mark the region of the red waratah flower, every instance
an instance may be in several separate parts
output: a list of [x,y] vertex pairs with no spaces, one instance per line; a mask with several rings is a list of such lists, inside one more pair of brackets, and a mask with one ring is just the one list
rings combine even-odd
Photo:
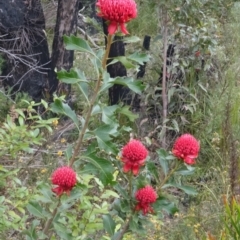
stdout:
[[183,159],[185,163],[190,165],[195,164],[195,158],[199,157],[198,156],[198,153],[200,149],[200,145],[197,139],[195,139],[195,137],[190,134],[185,134],[181,136],[175,141],[172,151],[172,152],[174,156],[180,159]]
[[135,193],[135,197],[138,202],[138,203],[135,208],[136,211],[142,210],[142,211],[144,215],[148,213],[148,212],[152,213],[153,212],[153,208],[149,205],[155,202],[157,198],[157,194],[154,189],[150,186],[146,186],[146,187],[140,189]]
[[121,161],[124,162],[124,166],[123,168],[124,172],[132,171],[134,175],[137,175],[139,171],[139,169],[144,163],[148,154],[148,152],[144,145],[139,141],[137,140],[131,140],[123,147],[122,152]]
[[126,28],[125,23],[129,22],[132,19],[136,18],[137,14],[137,9],[136,4],[134,0],[98,0],[96,4],[98,8],[98,16],[99,16],[108,21],[109,21],[108,29],[108,33],[112,35],[118,30],[118,26],[120,25],[121,32],[124,34],[128,34],[128,32]]
[[54,171],[51,177],[51,180],[54,185],[59,185],[51,190],[59,196],[63,194],[65,191],[69,196],[70,192],[75,185],[77,180],[76,178],[76,174],[73,169],[67,166],[66,166],[58,168]]

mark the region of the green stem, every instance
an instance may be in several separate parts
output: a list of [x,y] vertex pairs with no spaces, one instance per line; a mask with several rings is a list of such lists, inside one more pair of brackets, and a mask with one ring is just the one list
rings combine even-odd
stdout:
[[178,159],[177,161],[179,162],[176,163],[174,168],[172,168],[172,169],[165,178],[160,184],[157,188],[157,192],[160,191],[160,190],[169,179],[178,168],[181,163]]
[[131,202],[132,196],[132,172],[130,172],[129,179],[128,178],[129,182],[129,192],[130,200]]
[[[102,77],[102,75],[100,75],[96,84],[95,88],[90,104],[86,117],[85,122],[83,126],[80,134],[77,141],[73,154],[70,160],[69,166],[70,166],[71,168],[74,163],[78,154],[79,154],[82,144],[85,133],[89,124],[90,119],[93,107],[98,95],[99,90],[101,85]],[[108,35],[107,40],[107,45],[104,57],[103,56],[102,65],[104,71],[106,68],[107,61],[111,46],[113,37],[113,35]]]
[[44,228],[43,231],[44,234],[47,235],[49,229],[52,223],[52,222],[56,215],[61,202],[60,199],[60,197],[57,205],[54,210],[52,214],[52,217],[49,219],[48,220],[46,223]]

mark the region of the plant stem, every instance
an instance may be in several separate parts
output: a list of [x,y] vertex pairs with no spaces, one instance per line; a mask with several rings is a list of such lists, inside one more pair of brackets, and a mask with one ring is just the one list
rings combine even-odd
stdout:
[[157,192],[160,190],[169,179],[172,175],[178,168],[180,164],[180,162],[177,162],[175,165],[174,169],[173,167],[172,169],[169,173],[157,188]]
[[58,207],[59,207],[61,202],[60,199],[60,197],[57,205],[54,210],[52,214],[52,217],[49,219],[48,220],[46,223],[44,228],[43,231],[44,234],[47,235],[47,233],[51,225],[53,220],[57,213],[58,209]]
[[128,229],[129,227],[130,221],[132,217],[130,217],[126,222],[121,232],[116,239],[117,240],[122,240],[124,235]]
[[[89,124],[90,119],[93,107],[98,95],[99,90],[101,85],[102,77],[102,75],[100,75],[96,84],[95,88],[90,104],[86,117],[85,122],[83,126],[80,134],[77,141],[76,146],[74,150],[73,154],[70,160],[69,166],[72,167],[73,163],[75,162],[76,158],[80,151],[85,133]],[[103,70],[105,70],[110,49],[112,43],[113,35],[111,35],[109,34],[107,38],[107,45],[106,49],[105,54],[102,61],[102,66]]]
[[129,182],[129,194],[131,200],[132,197],[132,172],[130,172],[129,179],[128,178]]

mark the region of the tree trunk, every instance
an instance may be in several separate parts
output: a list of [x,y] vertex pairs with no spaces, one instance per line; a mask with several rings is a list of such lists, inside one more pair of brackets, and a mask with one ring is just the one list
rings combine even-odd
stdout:
[[79,0],[71,0],[67,1],[63,0],[58,0],[57,20],[55,28],[55,32],[52,49],[53,49],[52,54],[51,60],[52,60],[51,64],[52,66],[51,70],[50,85],[50,94],[57,90],[59,93],[69,95],[71,90],[70,85],[64,84],[58,84],[58,80],[55,71],[55,67],[59,72],[62,68],[69,72],[73,65],[74,51],[66,50],[64,45],[63,38],[64,35],[69,35],[77,33],[76,32],[77,17],[78,9],[78,4]]
[[44,30],[45,28],[45,21],[40,0],[28,1],[21,0],[13,1],[0,0],[0,51],[5,61],[1,78],[5,86],[10,86],[14,95],[19,91],[26,92],[36,101],[40,101],[43,95],[43,91],[47,86],[48,75],[50,70],[48,45]]
[[[135,112],[139,112],[141,108],[140,104],[141,102],[141,95],[137,94],[136,93],[133,99],[131,104],[132,108]],[[150,45],[151,37],[147,35],[145,35],[143,42],[143,47],[142,45],[143,50],[148,51],[150,49]],[[137,74],[137,79],[140,79],[144,77],[146,68],[146,62],[144,62],[144,64],[139,66],[139,70]]]

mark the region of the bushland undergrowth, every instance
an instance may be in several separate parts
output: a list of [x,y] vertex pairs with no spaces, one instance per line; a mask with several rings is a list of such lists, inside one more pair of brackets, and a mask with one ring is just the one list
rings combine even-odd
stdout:
[[[57,74],[61,81],[74,85],[77,93],[81,94],[80,104],[76,103],[76,112],[69,107],[62,96],[55,96],[54,102],[50,105],[44,101],[36,104],[25,97],[24,106],[10,104],[9,115],[4,115],[0,131],[1,162],[0,171],[0,216],[0,239],[166,239],[210,239],[238,239],[240,230],[238,222],[240,216],[238,198],[239,192],[239,135],[239,85],[238,81],[239,69],[238,49],[240,20],[238,16],[239,5],[234,5],[227,22],[223,25],[216,24],[214,19],[206,19],[205,25],[200,25],[198,29],[190,26],[183,26],[176,41],[175,35],[169,35],[169,39],[178,45],[173,61],[172,74],[180,68],[184,73],[184,84],[168,86],[168,99],[171,106],[167,121],[166,148],[161,148],[161,142],[163,137],[161,117],[161,94],[156,94],[156,90],[161,90],[161,86],[156,87],[164,60],[158,53],[160,46],[164,46],[161,35],[162,19],[152,25],[138,23],[147,19],[147,14],[151,13],[155,5],[148,5],[148,9],[144,12],[145,1],[139,11],[141,17],[131,24],[129,30],[144,35],[147,28],[152,35],[156,31],[156,37],[152,44],[149,55],[136,53],[121,60],[135,69],[138,64],[148,61],[147,73],[142,80],[146,87],[139,82],[133,81],[133,77],[111,79],[105,70],[107,54],[103,47],[96,51],[84,40],[73,36],[64,38],[67,48],[77,50],[78,58],[75,63],[76,67],[69,72],[62,71]],[[177,136],[189,131],[200,140],[201,150],[195,168],[177,160],[170,152]],[[129,140],[137,137],[148,148],[149,156],[136,177],[131,171],[126,174],[123,170],[122,154],[121,149]],[[142,103],[142,113],[132,113],[130,107],[121,105],[107,106],[106,91],[115,83],[126,85],[133,91],[141,95]],[[69,196],[65,194],[58,197],[52,192],[50,178],[53,171],[58,167],[70,165],[77,174],[77,183]],[[152,185],[158,195],[158,199],[153,205],[153,214],[146,215],[134,210],[136,206],[135,192],[147,185]],[[199,64],[195,54],[197,44],[187,40],[190,35],[199,40],[205,63],[204,71],[195,80],[194,64]],[[71,141],[67,137],[68,129],[61,120],[62,116],[68,116],[77,140]],[[92,64],[90,68],[79,69],[80,63],[87,56]],[[134,42],[138,38],[130,38],[131,43],[126,48],[132,53],[139,44]],[[39,105],[43,105],[45,112],[41,115],[36,110]],[[205,45],[200,41],[213,37],[214,41]],[[45,119],[47,113],[56,114],[57,118]],[[97,79],[91,81],[94,68]],[[60,133],[58,137],[52,137],[54,132]],[[176,162],[179,169],[174,169]],[[158,118],[153,114],[160,113]],[[4,104],[1,109],[6,109]]]

